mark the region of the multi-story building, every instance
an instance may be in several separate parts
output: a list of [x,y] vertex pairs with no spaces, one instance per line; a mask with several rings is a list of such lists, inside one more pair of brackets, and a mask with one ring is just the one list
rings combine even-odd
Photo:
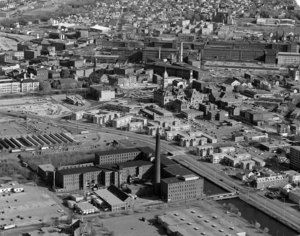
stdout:
[[95,85],[94,86],[90,86],[90,92],[95,99],[99,101],[110,101],[110,100],[115,98],[115,91],[102,87],[104,86],[99,86]]
[[300,204],[300,190],[299,188],[294,190],[293,190],[289,192],[289,199],[292,201],[297,204]]
[[179,201],[192,199],[196,199],[202,196],[203,194],[203,188],[204,180],[198,176],[192,175],[190,176],[170,177],[161,180],[161,195],[162,199],[168,202],[175,201]]
[[296,170],[300,170],[300,146],[292,146],[290,149],[290,163],[292,168]]
[[129,125],[131,121],[133,117],[134,116],[128,115],[126,116],[120,117],[115,119],[112,121],[112,125],[114,128],[118,128],[127,127],[128,123]]
[[137,148],[130,148],[128,149],[122,149],[107,151],[97,152],[95,155],[95,164],[98,165],[103,165],[114,164],[123,163],[129,161],[131,161],[135,159],[141,154],[141,150],[140,150]]
[[86,188],[99,183],[99,176],[101,172],[99,168],[92,165],[88,165],[84,164],[82,165],[74,166],[66,168],[59,169],[59,170],[55,172],[55,179],[56,187],[60,188],[66,191],[72,191]]
[[3,81],[1,82],[0,83],[0,94],[5,94],[20,93],[21,89],[21,84],[20,82],[6,81],[8,82]]
[[296,52],[278,52],[277,56],[278,60],[277,64],[281,66],[292,65],[296,65],[300,63],[300,53]]
[[276,175],[274,176],[264,177],[260,177],[256,178],[255,183],[254,183],[256,188],[259,189],[264,189],[271,186],[273,187],[277,187],[285,185],[289,182],[289,180],[288,176],[284,175]]
[[39,81],[30,79],[25,79],[27,80],[23,80],[21,84],[21,91],[22,93],[33,92],[39,91]]
[[134,179],[143,179],[148,177],[151,178],[150,171],[153,165],[151,162],[147,161],[138,160],[136,161],[132,161],[124,163],[118,165],[119,171],[119,176],[120,184],[127,183]]
[[299,184],[300,182],[300,173],[296,171],[292,170],[287,170],[289,171],[284,171],[284,175],[285,173],[289,178],[289,182],[293,184]]
[[28,73],[31,74],[35,75],[37,80],[48,80],[49,76],[49,73],[47,68],[42,68],[28,67]]

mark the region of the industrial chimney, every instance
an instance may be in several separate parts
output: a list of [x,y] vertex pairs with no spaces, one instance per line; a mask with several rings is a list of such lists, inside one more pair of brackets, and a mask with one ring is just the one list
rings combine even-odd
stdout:
[[158,59],[161,59],[161,47],[159,47],[158,51],[159,49],[158,54]]
[[178,62],[182,63],[183,61],[183,42],[181,42],[180,45],[180,60],[179,58],[180,61]]
[[155,160],[155,183],[154,181],[155,193],[158,195],[160,195],[160,190],[161,172],[161,165],[160,148],[160,135],[159,128],[157,128],[156,137],[156,143]]

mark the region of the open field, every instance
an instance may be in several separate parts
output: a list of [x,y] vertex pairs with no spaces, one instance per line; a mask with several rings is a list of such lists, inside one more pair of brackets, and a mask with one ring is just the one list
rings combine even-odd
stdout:
[[25,192],[19,193],[14,193],[5,196],[1,196],[0,201],[0,224],[15,224],[18,226],[26,226],[31,224],[35,224],[45,222],[49,222],[55,218],[64,216],[66,214],[62,208],[55,202],[49,194],[42,190],[38,187],[24,185]]
[[103,147],[104,150],[106,148],[104,147],[109,147],[113,141],[119,141],[124,139],[124,137],[119,135],[111,134],[103,132],[95,132],[97,133],[81,134],[73,135],[74,139],[79,142],[82,144],[80,145],[97,145]]
[[16,50],[17,48],[17,42],[14,40],[8,38],[2,37],[0,35],[0,50],[8,51],[9,50]]
[[28,133],[27,129],[18,122],[10,121],[9,122],[5,121],[0,123],[0,137],[6,137],[17,136],[24,135]]
[[47,98],[40,98],[32,97],[30,98],[24,98],[20,99],[16,98],[12,99],[5,99],[1,100],[0,111],[6,111],[19,112],[23,114],[33,115],[42,117],[57,118],[64,116],[70,113],[71,111],[67,108],[60,104],[52,102],[51,99]]

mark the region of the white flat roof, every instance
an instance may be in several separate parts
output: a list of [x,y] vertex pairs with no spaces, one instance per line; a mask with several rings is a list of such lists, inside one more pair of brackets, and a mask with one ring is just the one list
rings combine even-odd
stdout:
[[122,201],[114,195],[109,191],[106,189],[101,189],[96,191],[95,190],[95,194],[106,202],[110,205],[112,206],[117,205],[125,203]]

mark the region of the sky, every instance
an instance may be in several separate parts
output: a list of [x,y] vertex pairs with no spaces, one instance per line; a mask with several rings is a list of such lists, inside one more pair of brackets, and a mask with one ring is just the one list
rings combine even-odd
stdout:
[[300,0],[295,0],[298,6],[300,6]]

